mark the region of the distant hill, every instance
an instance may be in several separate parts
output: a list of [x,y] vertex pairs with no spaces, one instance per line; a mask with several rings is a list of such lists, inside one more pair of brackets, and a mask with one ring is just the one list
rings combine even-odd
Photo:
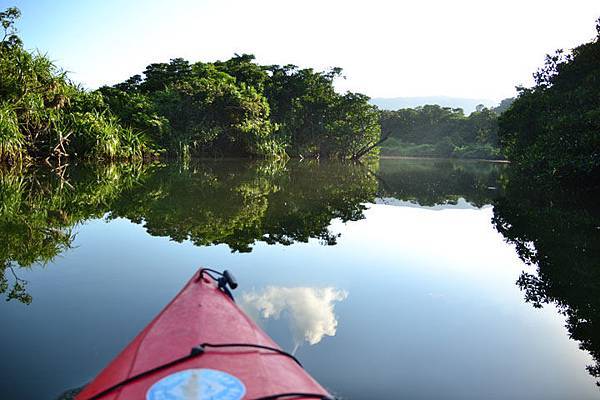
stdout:
[[488,107],[495,107],[499,102],[488,99],[482,99],[462,98],[439,96],[426,96],[424,97],[407,97],[385,98],[373,98],[370,102],[382,109],[389,110],[395,110],[403,108],[413,108],[428,104],[435,104],[443,107],[462,108],[467,115],[474,111],[477,105],[482,104]]

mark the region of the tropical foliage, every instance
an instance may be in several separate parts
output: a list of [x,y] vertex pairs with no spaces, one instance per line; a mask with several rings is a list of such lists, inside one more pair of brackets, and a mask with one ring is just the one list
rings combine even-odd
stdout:
[[394,111],[381,111],[381,118],[382,136],[388,138],[382,147],[382,155],[448,157],[497,159],[502,158],[498,142],[497,111],[480,106],[470,116],[465,116],[462,109],[455,109],[433,105],[426,105],[412,109],[402,109]]
[[21,15],[17,8],[10,8],[0,14],[0,22],[4,31],[3,39],[0,43],[0,161],[17,162],[31,157],[53,159],[70,156],[89,157],[104,159],[127,158],[140,158],[150,151],[151,147],[143,134],[120,125],[118,120],[108,110],[101,97],[96,94],[83,91],[68,80],[65,73],[56,67],[46,56],[25,50],[14,26],[14,21]]
[[597,30],[599,35],[590,42],[577,47],[570,52],[558,50],[555,55],[547,56],[545,65],[535,74],[535,85],[531,88],[520,88],[518,97],[509,109],[500,118],[500,140],[507,157],[522,170],[530,175],[574,182],[585,181],[598,183],[600,176],[600,20],[598,20]]
[[236,56],[224,62],[205,63],[201,62],[191,63],[178,57],[167,63],[150,64],[142,75],[136,75],[117,85],[100,89],[105,101],[125,126],[147,132],[158,145],[174,155],[222,155],[280,157],[286,156],[313,157],[358,158],[370,151],[379,138],[380,130],[377,109],[368,103],[369,97],[354,93],[338,94],[334,89],[333,80],[342,73],[337,67],[327,72],[316,72],[311,69],[300,69],[294,66],[259,65],[254,62],[254,56],[245,54]]
[[182,157],[209,155],[271,157],[280,158],[289,156],[314,157],[359,158],[374,151],[380,135],[377,109],[368,103],[369,97],[356,93],[339,94],[334,89],[333,80],[341,74],[339,67],[322,73],[293,66],[257,65],[252,55],[238,55],[224,62],[205,63],[201,62],[191,63],[180,58],[149,65],[144,72],[112,87],[103,87],[96,91],[86,92],[69,81],[66,75],[43,55],[25,50],[13,24],[21,14],[15,7],[0,13],[4,36],[0,44],[0,161],[14,162],[28,158],[60,159],[64,157],[92,157],[98,159],[141,158],[162,153]]

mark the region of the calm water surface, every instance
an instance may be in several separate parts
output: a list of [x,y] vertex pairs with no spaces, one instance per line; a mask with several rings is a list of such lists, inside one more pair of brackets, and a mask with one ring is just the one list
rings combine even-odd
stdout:
[[55,399],[62,391],[87,383],[159,312],[200,266],[233,270],[238,279],[237,301],[285,349],[296,354],[313,376],[338,397],[352,399],[600,399],[596,378],[600,358],[599,227],[597,210],[584,201],[548,193],[530,193],[500,164],[470,162],[387,160],[366,166],[290,162],[286,164],[224,160],[181,165],[145,166],[126,165],[69,166],[60,174],[41,169],[0,172],[0,295],[5,301],[0,302],[0,399]]

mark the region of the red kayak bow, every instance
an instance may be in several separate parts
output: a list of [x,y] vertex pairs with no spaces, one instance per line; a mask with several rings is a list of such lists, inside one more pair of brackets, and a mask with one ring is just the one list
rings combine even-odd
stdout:
[[281,350],[234,302],[228,288],[235,289],[237,283],[229,272],[219,273],[213,270],[201,269],[186,285],[182,290],[138,336],[77,396],[76,400],[167,400],[312,399],[332,399],[328,392],[315,381],[301,366],[295,357]]

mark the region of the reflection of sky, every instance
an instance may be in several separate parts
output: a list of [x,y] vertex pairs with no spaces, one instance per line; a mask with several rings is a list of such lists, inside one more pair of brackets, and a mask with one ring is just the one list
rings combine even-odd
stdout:
[[398,200],[398,199],[391,197],[384,197],[375,199],[375,204],[381,204],[393,206],[406,207],[411,207],[432,210],[459,209],[475,209],[480,208],[473,205],[463,198],[461,197],[456,200],[455,205],[449,202],[445,204],[438,204],[434,206],[424,206],[420,205],[415,201]]
[[346,299],[347,292],[330,287],[321,288],[301,287],[278,287],[270,286],[259,292],[247,292],[242,294],[241,305],[250,315],[267,319],[279,319],[284,313],[288,319],[294,342],[294,353],[304,340],[311,345],[319,343],[325,335],[330,336],[335,336],[338,322],[334,313],[334,303]]
[[[491,225],[492,208],[430,210],[421,208],[370,205],[363,220],[345,223],[335,220],[330,229],[341,234],[337,246],[321,246],[317,240],[285,246],[258,243],[251,253],[232,253],[227,246],[197,247],[147,235],[143,227],[119,219],[111,222],[91,221],[79,227],[75,247],[48,266],[19,271],[35,300],[29,307],[15,302],[1,305],[3,326],[0,332],[0,352],[3,356],[0,365],[4,380],[3,387],[19,386],[22,394],[42,389],[51,394],[89,380],[176,294],[200,265],[233,270],[241,286],[234,294],[242,303],[243,293],[254,294],[254,302],[269,300],[284,310],[276,324],[268,319],[264,325],[268,333],[287,350],[291,334],[288,324],[293,294],[276,303],[276,288],[342,288],[350,294],[343,302],[331,293],[328,298],[340,326],[333,337],[325,336],[317,346],[301,346],[296,354],[311,374],[327,387],[347,398],[468,399],[598,399],[594,379],[584,370],[591,358],[568,338],[563,319],[551,305],[539,310],[523,302],[523,295],[514,283],[523,267],[514,250]],[[317,304],[325,295],[313,296]],[[22,354],[35,354],[35,361]]]

